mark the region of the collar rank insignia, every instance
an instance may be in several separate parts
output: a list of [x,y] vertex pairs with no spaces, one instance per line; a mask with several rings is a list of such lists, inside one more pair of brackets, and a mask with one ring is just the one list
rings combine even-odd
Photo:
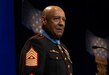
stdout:
[[33,48],[29,48],[31,49],[26,53],[26,61],[25,65],[28,66],[38,66],[38,54]]

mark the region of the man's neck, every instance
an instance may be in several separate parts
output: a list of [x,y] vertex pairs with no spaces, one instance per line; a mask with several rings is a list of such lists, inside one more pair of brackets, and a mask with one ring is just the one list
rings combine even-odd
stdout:
[[53,38],[52,34],[51,36],[50,33],[47,31],[42,29],[42,34],[45,36],[54,43],[56,44],[60,44],[60,40],[58,39]]

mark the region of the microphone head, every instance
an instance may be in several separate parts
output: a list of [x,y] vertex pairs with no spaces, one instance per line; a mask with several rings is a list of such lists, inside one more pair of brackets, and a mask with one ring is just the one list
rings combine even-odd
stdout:
[[92,46],[93,50],[94,49],[100,48],[97,46]]

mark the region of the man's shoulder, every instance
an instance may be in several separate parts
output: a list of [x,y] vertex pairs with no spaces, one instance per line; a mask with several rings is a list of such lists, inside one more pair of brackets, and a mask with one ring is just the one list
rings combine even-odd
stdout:
[[29,38],[29,40],[33,39],[40,40],[44,39],[46,37],[40,33],[36,33],[35,35]]

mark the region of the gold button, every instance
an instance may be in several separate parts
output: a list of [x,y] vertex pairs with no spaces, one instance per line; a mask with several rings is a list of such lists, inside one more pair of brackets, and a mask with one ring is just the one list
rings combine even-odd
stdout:
[[67,59],[65,58],[64,58],[65,60]]
[[61,52],[62,53],[63,53],[62,49]]
[[55,52],[55,50],[51,50],[54,52]]
[[72,73],[69,74],[72,75]]
[[70,68],[70,65],[68,65],[68,68]]
[[59,59],[57,56],[56,59]]

